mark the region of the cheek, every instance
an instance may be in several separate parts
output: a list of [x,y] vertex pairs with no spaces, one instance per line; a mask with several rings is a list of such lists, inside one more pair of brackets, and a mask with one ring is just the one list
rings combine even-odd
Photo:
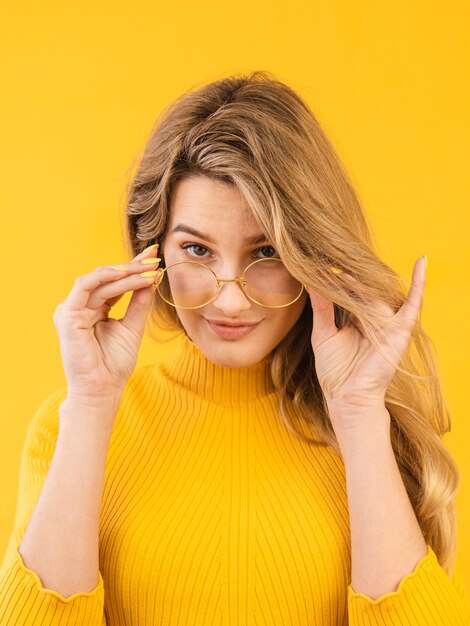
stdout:
[[306,307],[308,296],[307,294],[303,294],[299,300],[289,307],[286,307],[283,319],[283,323],[286,329],[290,330],[296,323],[302,315]]
[[271,310],[264,320],[266,331],[273,331],[278,335],[284,336],[296,323],[301,316],[305,307],[306,298],[301,298],[300,300],[289,307],[282,308],[284,309]]
[[200,314],[196,308],[196,310],[192,310],[176,309],[179,318],[184,327],[190,326],[202,318]]
[[298,301],[289,307],[286,307],[290,319],[294,319],[297,320],[301,315],[306,307],[309,298],[308,294],[304,291]]

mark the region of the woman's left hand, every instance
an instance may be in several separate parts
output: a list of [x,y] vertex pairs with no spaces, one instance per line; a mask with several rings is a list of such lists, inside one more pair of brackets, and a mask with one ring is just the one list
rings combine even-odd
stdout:
[[[308,290],[313,310],[313,326],[311,341],[315,359],[315,367],[318,379],[328,405],[334,428],[354,426],[364,412],[379,407],[384,407],[385,392],[408,345],[423,303],[426,269],[425,257],[420,257],[414,265],[410,290],[404,303],[396,313],[387,305],[382,302],[371,303],[384,319],[379,336],[384,351],[393,366],[383,358],[361,331],[361,325],[354,315],[340,331],[335,324],[333,303],[314,291]],[[354,279],[348,274],[342,274],[352,286]]]

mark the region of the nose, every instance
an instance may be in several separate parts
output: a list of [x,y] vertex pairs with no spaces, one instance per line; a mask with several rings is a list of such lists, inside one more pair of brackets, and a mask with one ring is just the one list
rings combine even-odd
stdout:
[[244,293],[239,282],[228,281],[226,282],[222,282],[217,296],[211,304],[225,314],[221,317],[235,317],[241,311],[249,309],[253,304]]

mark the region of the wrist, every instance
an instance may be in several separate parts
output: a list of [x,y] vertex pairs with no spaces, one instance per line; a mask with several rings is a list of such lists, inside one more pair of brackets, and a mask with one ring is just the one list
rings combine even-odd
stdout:
[[98,394],[82,393],[68,389],[64,402],[65,403],[70,406],[76,406],[86,408],[92,412],[101,412],[104,410],[113,410],[118,408],[122,397],[123,391],[115,390],[104,391]]
[[75,429],[90,429],[102,431],[110,434],[113,428],[121,399],[116,396],[103,397],[99,403],[93,399],[79,398],[68,394],[59,407],[59,415],[60,431]]
[[379,448],[386,449],[391,446],[390,428],[391,420],[390,414],[384,404],[374,407],[365,408],[361,411],[356,407],[336,409],[330,409],[330,417],[344,461],[357,455],[363,456],[370,450],[375,450]]

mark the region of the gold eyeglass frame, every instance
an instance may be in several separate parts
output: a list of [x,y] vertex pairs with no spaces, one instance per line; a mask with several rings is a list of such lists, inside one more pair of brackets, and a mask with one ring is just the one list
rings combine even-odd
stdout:
[[[161,298],[171,306],[187,310],[200,308],[214,301],[220,293],[224,283],[233,282],[238,282],[245,296],[251,301],[266,308],[283,308],[291,305],[299,299],[306,287],[303,283],[299,283],[302,287],[298,295],[294,300],[287,304],[281,305],[269,306],[258,302],[247,294],[243,286],[248,282],[244,280],[245,274],[250,267],[257,263],[269,260],[276,260],[282,262],[281,258],[275,257],[257,259],[251,263],[245,268],[241,277],[234,279],[220,279],[212,269],[200,262],[185,260],[173,263],[166,267],[160,269],[158,279],[152,284],[158,291]],[[163,278],[165,271],[171,267],[172,267],[184,263],[188,263],[200,265],[212,272],[216,280],[217,286],[217,291],[213,298],[204,304],[193,307],[181,307],[174,304],[165,299],[160,290],[159,286]]]

